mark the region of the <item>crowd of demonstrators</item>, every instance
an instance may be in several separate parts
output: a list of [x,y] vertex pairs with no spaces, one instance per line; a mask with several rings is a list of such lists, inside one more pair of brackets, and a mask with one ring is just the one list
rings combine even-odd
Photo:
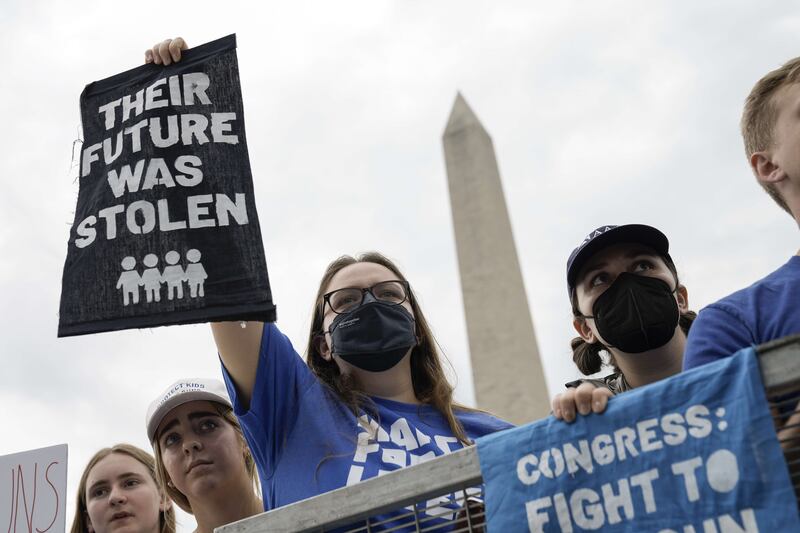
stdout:
[[[800,332],[800,251],[793,250],[794,254],[785,264],[761,280],[708,306],[701,311],[689,337],[684,362],[684,369],[693,368],[730,355],[742,348],[763,343]],[[746,99],[741,125],[747,157],[758,182],[781,208],[791,216],[796,224],[800,224],[800,97],[800,57],[791,60],[758,81]]]
[[143,533],[176,533],[175,513],[172,504],[157,482],[154,458],[146,452],[130,444],[118,444],[112,447],[101,449],[91,457],[80,478],[71,533],[107,533],[121,529],[126,529]]
[[232,411],[232,406],[223,382],[211,379],[183,379],[172,384],[150,404],[147,414],[147,435],[153,446],[157,478],[165,493],[184,511],[195,516],[198,533],[212,533],[215,528],[260,513],[263,507],[259,497],[255,463],[238,422]]
[[607,356],[612,373],[600,379],[582,379],[567,384],[568,389],[553,399],[553,415],[568,421],[574,420],[576,413],[604,412],[608,397],[673,376],[681,371],[686,335],[696,315],[689,309],[687,288],[680,283],[676,267],[669,253],[669,239],[660,231],[647,225],[629,224],[620,226],[606,225],[593,230],[571,254],[567,263],[567,288],[573,315],[573,326],[579,335],[571,341],[573,360],[580,371],[587,376],[600,372],[604,365],[603,354]]
[[[409,283],[394,263],[375,251],[355,257],[341,256],[327,267],[318,286],[304,361],[274,323],[215,323],[211,325],[225,380],[185,379],[172,384],[149,406],[146,431],[156,457],[127,443],[100,450],[89,461],[80,479],[72,533],[105,533],[124,523],[143,533],[175,533],[173,502],[196,517],[198,533],[210,533],[219,526],[438,456],[471,444],[479,437],[512,426],[495,415],[456,404],[434,337]],[[553,415],[570,422],[579,414],[601,413],[613,396],[734,353],[741,348],[800,332],[800,252],[769,276],[703,309],[698,317],[689,309],[688,291],[680,282],[664,233],[641,223],[597,228],[571,253],[567,265],[567,286],[577,337],[571,341],[574,363],[586,377],[609,365],[613,372],[602,378],[577,380],[553,400]],[[747,153],[756,178],[772,197],[800,225],[800,57],[760,79],[747,99],[741,125]],[[179,61],[186,44],[181,38],[161,42],[145,53],[146,62],[165,65]]]
[[[344,256],[332,262],[325,271],[316,298],[304,361],[274,323],[215,323],[211,325],[233,406],[256,462],[262,484],[264,510],[269,510],[437,456],[472,443],[478,437],[512,426],[492,415],[457,404],[453,398],[453,387],[447,380],[437,344],[410,286],[395,264],[377,252],[354,257]],[[179,61],[187,43],[181,38],[163,41],[145,52],[145,62],[166,65]]]

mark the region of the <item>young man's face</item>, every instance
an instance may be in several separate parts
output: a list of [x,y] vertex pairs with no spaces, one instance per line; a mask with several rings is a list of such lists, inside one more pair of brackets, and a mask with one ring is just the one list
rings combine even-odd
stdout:
[[[772,162],[777,167],[776,176],[780,181],[775,183],[782,195],[792,207],[790,199],[794,198],[796,203],[800,197],[800,83],[793,83],[779,89],[773,97],[773,103],[777,116],[773,131]],[[798,210],[800,206],[795,205],[793,210]],[[794,213],[796,217],[800,214],[796,211]]]

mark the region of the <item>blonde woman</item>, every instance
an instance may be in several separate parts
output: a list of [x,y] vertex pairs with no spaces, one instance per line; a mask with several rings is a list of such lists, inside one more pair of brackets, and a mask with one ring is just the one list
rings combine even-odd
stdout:
[[171,502],[159,488],[156,479],[154,459],[150,454],[130,444],[118,444],[112,447],[99,450],[89,461],[82,474],[78,487],[75,511],[71,533],[108,533],[122,530],[133,533],[175,533],[175,514]]
[[151,403],[147,416],[147,433],[154,449],[157,477],[167,495],[182,509],[196,518],[198,533],[211,533],[215,528],[250,516],[262,511],[262,503],[257,493],[256,469],[254,461],[232,409],[225,387],[220,381],[211,379],[184,379],[173,383]]

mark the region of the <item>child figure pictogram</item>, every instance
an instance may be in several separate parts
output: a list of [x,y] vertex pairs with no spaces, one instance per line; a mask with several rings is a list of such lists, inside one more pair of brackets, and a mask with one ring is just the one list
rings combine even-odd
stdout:
[[136,265],[136,258],[128,256],[121,260],[121,265],[124,270],[120,275],[116,285],[116,289],[122,289],[123,293],[123,304],[127,307],[131,302],[131,298],[133,304],[138,304],[140,295],[139,287],[142,283],[142,279],[138,272],[132,270]]
[[204,297],[204,282],[208,277],[203,265],[199,261],[201,257],[201,252],[196,249],[191,249],[186,253],[186,257],[189,262],[185,271],[186,276],[189,286],[190,296],[193,298]]
[[154,302],[160,302],[161,285],[163,281],[162,275],[157,267],[155,268],[158,263],[158,257],[154,254],[149,254],[144,257],[143,262],[145,266],[149,267],[142,272],[141,279],[145,290],[146,300],[149,303]]
[[171,250],[165,254],[165,259],[168,264],[164,269],[162,277],[167,286],[167,296],[168,300],[173,300],[176,295],[178,299],[182,299],[184,295],[183,290],[183,282],[186,281],[186,274],[182,266],[178,263],[180,259],[180,255],[177,251]]

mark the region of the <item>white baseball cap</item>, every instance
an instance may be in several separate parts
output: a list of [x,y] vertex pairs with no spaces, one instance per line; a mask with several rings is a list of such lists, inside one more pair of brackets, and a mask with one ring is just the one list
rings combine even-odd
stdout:
[[214,379],[195,378],[197,379],[181,379],[172,384],[157,397],[150,405],[147,411],[146,420],[147,434],[152,443],[155,439],[155,434],[159,425],[166,415],[174,408],[191,401],[204,400],[220,403],[233,408],[225,386],[221,381]]

